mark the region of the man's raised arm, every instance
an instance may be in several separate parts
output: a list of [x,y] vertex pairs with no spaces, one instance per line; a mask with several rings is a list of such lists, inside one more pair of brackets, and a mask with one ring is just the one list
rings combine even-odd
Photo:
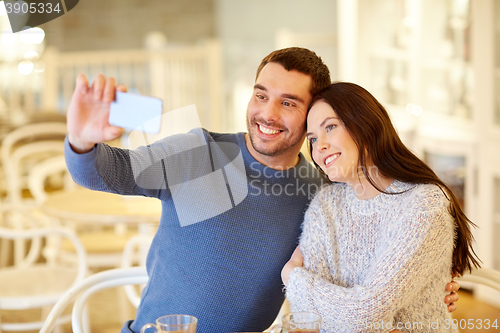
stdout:
[[77,78],[76,85],[67,114],[68,140],[73,150],[78,153],[85,153],[91,150],[95,144],[113,140],[122,135],[122,129],[118,127],[109,125],[108,119],[111,103],[115,98],[115,91],[125,92],[127,88],[123,85],[116,86],[116,81],[113,77],[106,78],[101,73],[95,78],[93,84],[89,87],[87,77],[83,74],[79,74]]

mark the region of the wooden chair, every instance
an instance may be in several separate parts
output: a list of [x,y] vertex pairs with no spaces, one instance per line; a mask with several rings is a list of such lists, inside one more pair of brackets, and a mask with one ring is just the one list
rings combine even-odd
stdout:
[[[13,240],[20,239],[31,241],[30,249],[25,258],[14,266],[0,268],[0,310],[22,310],[47,307],[55,304],[65,292],[82,281],[87,272],[85,252],[82,245],[74,233],[70,229],[49,227],[51,228],[34,228],[22,230],[16,230],[5,228],[0,228],[0,238]],[[47,246],[54,240],[52,236],[56,238],[63,237],[69,240],[74,247],[77,254],[77,262],[70,266],[63,264],[59,261],[57,250],[54,246]],[[40,329],[44,321],[13,323],[0,323],[0,331],[19,331]],[[58,324],[69,321],[69,317],[59,319]]]
[[[6,135],[1,143],[0,152],[0,159],[4,175],[6,198],[0,202],[0,209],[3,213],[8,212],[8,214],[2,214],[0,225],[16,228],[19,218],[17,212],[24,207],[26,210],[33,207],[33,201],[26,197],[24,192],[27,188],[26,180],[29,170],[33,164],[48,157],[56,155],[62,155],[64,148],[64,140],[66,133],[66,124],[57,122],[49,122],[26,125],[18,128]],[[25,252],[25,246],[24,242],[16,239],[14,249],[14,258],[15,262],[21,260]],[[10,254],[8,242],[4,241],[1,243],[0,266],[4,266],[8,257]]]
[[[129,239],[123,250],[122,261],[122,268],[145,267],[147,255],[153,238],[151,235],[146,235],[138,234]],[[122,322],[124,322],[135,316],[135,309],[137,309],[140,303],[142,291],[146,284],[141,284],[139,285],[128,285],[124,286],[122,291],[118,291],[117,295],[120,318]],[[130,313],[133,308],[134,313]],[[132,306],[130,308],[129,302]]]
[[67,169],[64,155],[58,155],[46,159],[34,165],[29,172],[27,182],[27,186],[33,198],[35,203],[38,207],[42,206],[48,195],[47,182],[52,176],[58,176],[58,178],[62,180],[61,187],[57,189],[68,191],[77,188],[78,186],[72,179]]
[[55,325],[56,321],[68,305],[75,299],[72,314],[72,327],[74,333],[90,332],[90,328],[85,319],[85,304],[90,296],[102,290],[125,285],[138,284],[145,284],[148,280],[148,276],[145,267],[135,267],[131,268],[120,268],[103,271],[92,275],[81,281],[64,294],[54,306],[48,316],[39,333],[47,333],[51,332]]
[[500,271],[492,269],[486,268],[478,268],[480,269],[475,269],[470,273],[465,274],[461,277],[456,280],[459,281],[475,283],[484,285],[500,291]]
[[[114,228],[103,228],[95,226],[91,227],[80,221],[71,221],[65,220],[58,223],[68,226],[75,230],[87,253],[87,263],[89,268],[92,269],[115,267],[120,267],[122,258],[122,254],[126,243],[130,238],[137,234],[136,230],[130,229],[118,223]],[[46,180],[53,175],[59,175],[64,179],[65,189],[75,188],[77,186],[71,179],[65,163],[64,156],[56,156],[42,161],[32,167],[28,177],[28,187],[38,205],[42,206],[48,194],[45,188]],[[69,252],[72,248],[69,244],[63,243],[62,248],[66,251],[66,255],[70,258],[75,254]]]
[[[65,123],[57,122],[46,122],[26,125],[18,128],[6,135],[1,144],[0,151],[0,158],[6,179],[5,180],[6,184],[7,198],[11,203],[16,203],[22,199],[21,190],[27,188],[26,183],[28,168],[21,164],[22,160],[31,157],[35,157],[42,158],[48,154],[63,153],[63,142],[67,132]],[[33,163],[34,159],[30,161]]]

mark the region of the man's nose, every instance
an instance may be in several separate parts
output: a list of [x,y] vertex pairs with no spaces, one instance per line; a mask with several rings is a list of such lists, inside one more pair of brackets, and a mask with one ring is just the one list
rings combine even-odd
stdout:
[[270,102],[266,103],[262,111],[263,111],[261,115],[266,121],[271,122],[276,122],[280,117],[280,106],[278,102],[272,101],[268,101]]

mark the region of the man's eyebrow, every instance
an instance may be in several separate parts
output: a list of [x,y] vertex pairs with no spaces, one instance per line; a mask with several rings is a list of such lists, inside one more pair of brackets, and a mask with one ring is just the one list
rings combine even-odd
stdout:
[[[301,103],[305,104],[304,100],[301,98],[295,95],[289,94],[283,94],[282,96],[283,98],[295,100]],[[259,84],[255,84],[254,87],[254,89],[258,89],[263,91],[267,91],[267,89],[263,86]]]
[[295,100],[303,104],[305,104],[304,100],[301,98],[295,95],[287,94],[286,94],[281,95],[285,98]]
[[[319,126],[320,128],[323,127],[326,122],[331,119],[339,119],[336,117],[328,117],[324,119]],[[313,134],[312,132],[308,132],[306,135],[306,137],[308,137]]]

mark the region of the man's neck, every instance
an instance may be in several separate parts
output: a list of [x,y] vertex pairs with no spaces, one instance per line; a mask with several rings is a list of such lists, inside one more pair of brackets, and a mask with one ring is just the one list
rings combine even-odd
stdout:
[[256,151],[253,147],[250,140],[248,133],[245,133],[245,142],[248,150],[251,155],[259,162],[264,165],[273,169],[280,170],[284,170],[292,168],[296,166],[300,161],[300,155],[299,157],[300,149],[299,145],[298,149],[293,147],[279,155],[269,156],[262,154]]

